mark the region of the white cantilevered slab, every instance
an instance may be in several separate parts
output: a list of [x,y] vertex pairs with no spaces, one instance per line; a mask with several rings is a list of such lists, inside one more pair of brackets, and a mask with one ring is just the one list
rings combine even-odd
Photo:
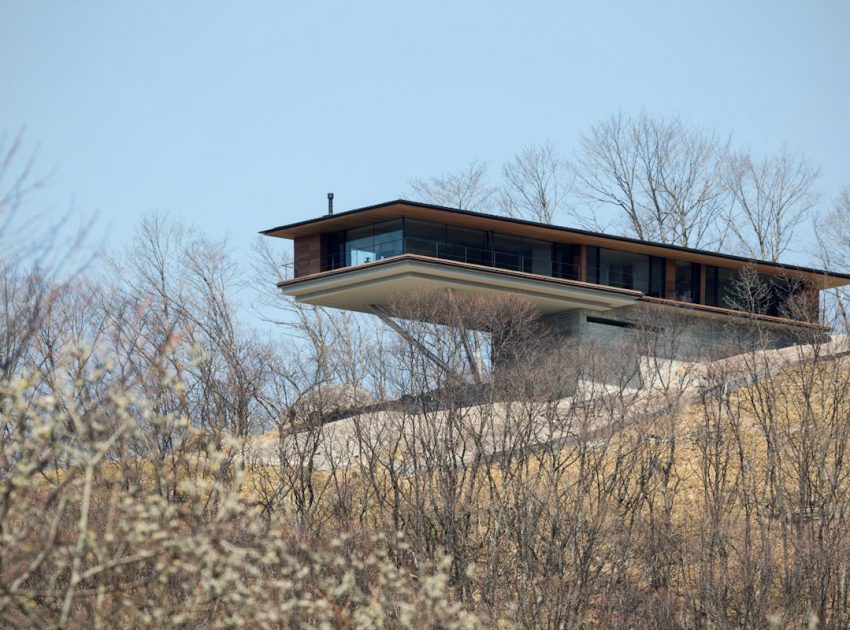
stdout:
[[519,295],[531,300],[543,315],[578,308],[594,311],[603,311],[636,303],[643,294],[638,291],[612,288],[586,283],[418,256],[404,255],[363,265],[335,270],[279,283],[284,293],[303,303],[362,312],[372,312],[372,305],[386,305],[398,296],[445,289],[469,293],[506,294]]

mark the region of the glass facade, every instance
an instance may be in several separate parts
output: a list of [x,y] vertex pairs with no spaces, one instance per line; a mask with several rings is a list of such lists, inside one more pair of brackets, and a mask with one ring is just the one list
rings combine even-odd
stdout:
[[676,261],[675,266],[675,299],[682,301],[694,303],[700,303],[700,292],[701,286],[700,277],[701,273],[699,264],[682,261]]
[[737,274],[731,269],[708,265],[705,268],[705,277],[706,281],[705,292],[705,304],[725,308],[738,308],[737,301],[737,292],[739,288],[736,282]]
[[358,265],[399,255],[404,253],[403,244],[403,219],[398,219],[378,224],[357,228],[333,235],[332,241],[337,248],[341,246],[342,250],[341,256],[333,252],[329,253],[334,260],[344,260],[344,266]]
[[759,313],[779,317],[806,317],[805,313],[793,312],[792,299],[805,289],[805,284],[800,280],[785,277],[760,274],[752,272],[737,272],[731,269],[713,266],[706,266],[706,280],[705,301],[707,305]]
[[589,282],[628,289],[637,290],[654,297],[664,297],[664,270],[665,266],[663,258],[604,248],[588,247],[587,277]]
[[[323,235],[326,255],[322,268],[331,269],[364,264],[404,254],[413,254],[559,278],[581,279],[581,246],[524,238],[508,234],[453,226],[414,219],[403,218]],[[739,273],[732,269],[677,260],[673,266],[675,277],[670,279],[673,296],[666,293],[667,259],[613,249],[586,246],[585,280],[591,283],[639,291],[651,297],[668,297],[676,300],[779,316],[789,316],[784,304],[803,289],[802,283],[778,277]]]

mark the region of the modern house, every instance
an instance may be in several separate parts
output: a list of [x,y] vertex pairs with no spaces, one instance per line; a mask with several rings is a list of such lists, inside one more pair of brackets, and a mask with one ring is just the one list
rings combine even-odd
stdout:
[[741,351],[742,339],[757,339],[776,347],[795,343],[800,336],[829,330],[819,323],[820,290],[850,284],[850,275],[682,247],[408,201],[397,200],[264,230],[262,234],[294,240],[294,262],[291,277],[279,283],[283,291],[300,302],[341,309],[382,314],[394,296],[436,289],[521,295],[532,301],[543,320],[560,333],[614,344],[630,329],[644,325],[648,317],[657,323],[675,316],[677,321],[687,321],[689,353],[708,348],[717,356]]

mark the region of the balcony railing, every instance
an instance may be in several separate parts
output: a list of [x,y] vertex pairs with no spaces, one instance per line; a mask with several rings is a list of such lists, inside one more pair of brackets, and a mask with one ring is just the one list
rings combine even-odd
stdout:
[[[350,248],[346,251],[320,256],[300,258],[284,266],[284,280],[318,272],[353,267],[405,254],[412,254],[426,257],[552,277],[576,280],[582,278],[581,267],[572,263],[553,260],[549,251],[543,256],[535,256],[533,252],[521,253],[493,248],[484,248],[409,237],[374,243],[369,249]],[[608,267],[605,285],[630,289],[638,289],[649,284],[649,275],[625,271],[613,274]],[[600,268],[588,266],[584,276],[590,283],[600,277]]]
[[[493,248],[481,248],[459,244],[411,237],[383,241],[376,238],[368,248],[358,248],[349,243],[345,252],[338,252],[322,256],[297,258],[294,262],[283,265],[283,279],[287,280],[324,271],[350,268],[406,254],[464,263],[505,270],[572,280],[582,279],[593,284],[642,291],[650,296],[661,297],[665,283],[663,276],[650,278],[649,273],[635,272],[630,265],[611,264],[603,267],[587,266],[584,274],[580,265],[554,260],[550,249],[544,255],[535,255],[533,249],[521,253]],[[770,305],[764,306],[733,295],[723,306],[727,309],[770,314]],[[700,303],[689,291],[684,291],[674,299],[684,302]],[[782,316],[799,319],[792,314]]]
[[368,249],[349,249],[348,252],[300,258],[284,265],[284,278],[289,279],[318,271],[326,271],[357,266],[405,254],[410,254],[439,259],[562,278],[579,279],[579,267],[570,263],[553,261],[549,252],[544,256],[525,255],[520,253],[490,248],[482,248],[414,238],[406,238],[379,243]]

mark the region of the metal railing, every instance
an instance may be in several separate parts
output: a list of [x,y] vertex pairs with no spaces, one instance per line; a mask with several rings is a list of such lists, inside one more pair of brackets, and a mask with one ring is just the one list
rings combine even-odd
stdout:
[[[283,265],[283,276],[286,280],[325,271],[354,267],[406,254],[483,266],[498,269],[573,280],[583,279],[590,283],[620,288],[636,290],[658,297],[663,295],[663,277],[660,284],[657,275],[652,280],[649,273],[636,272],[623,265],[587,266],[583,273],[580,265],[553,260],[551,250],[547,250],[545,255],[535,256],[533,250],[522,252],[504,250],[496,248],[482,248],[436,240],[408,237],[381,242],[379,238],[371,247],[362,249],[349,248],[345,251],[319,256],[304,257]],[[685,302],[699,303],[688,289],[674,299]],[[749,312],[755,311],[740,304],[724,304],[725,308]]]
[[543,256],[535,256],[532,251],[522,253],[495,248],[483,248],[440,241],[408,237],[377,243],[367,249],[355,249],[326,255],[301,258],[284,266],[286,279],[324,271],[353,267],[405,254],[412,254],[433,258],[539,275],[576,280],[584,277],[587,281],[625,289],[646,290],[650,285],[649,273],[622,271],[611,278],[611,267],[603,268],[588,266],[585,274],[581,274],[581,267],[572,263],[553,260],[549,251]]
[[543,257],[493,248],[480,248],[472,246],[409,237],[380,243],[368,249],[351,249],[346,252],[300,258],[284,265],[284,278],[288,279],[318,272],[358,266],[404,254],[409,254],[509,270],[563,278],[579,279],[579,267],[570,263],[553,261],[549,252]]

